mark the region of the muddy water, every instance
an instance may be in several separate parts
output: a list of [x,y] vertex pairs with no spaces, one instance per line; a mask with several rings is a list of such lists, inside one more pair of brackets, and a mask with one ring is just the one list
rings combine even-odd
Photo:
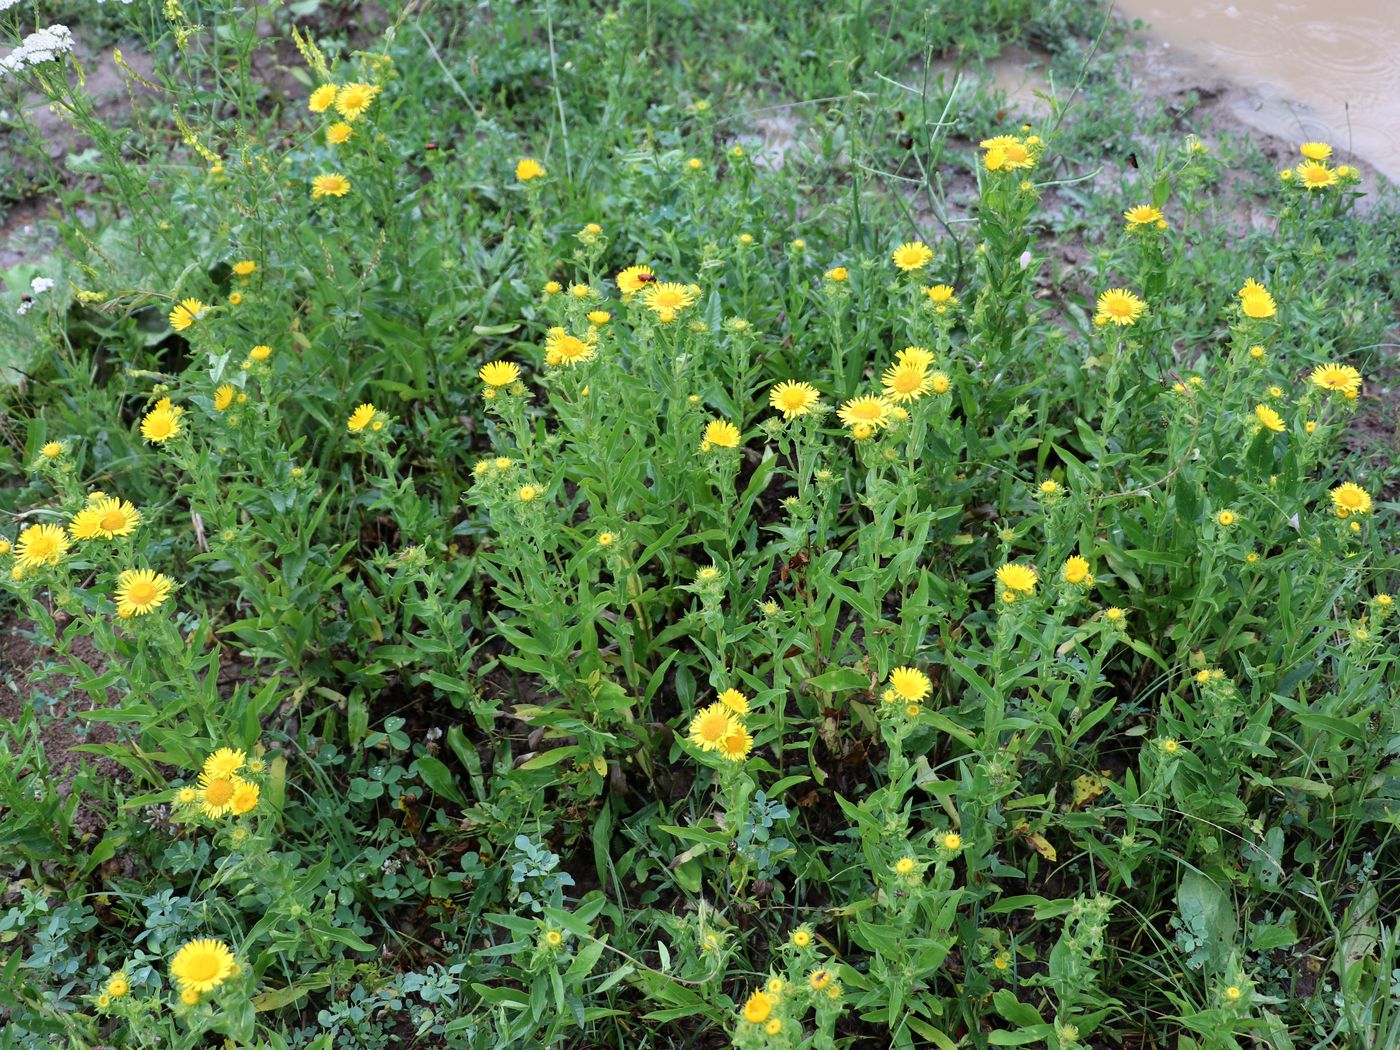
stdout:
[[1237,114],[1241,119],[1284,137],[1330,141],[1343,159],[1368,164],[1400,182],[1400,0],[1118,0],[1118,13],[1150,23],[1149,38],[1185,52],[1246,89],[1253,98]]

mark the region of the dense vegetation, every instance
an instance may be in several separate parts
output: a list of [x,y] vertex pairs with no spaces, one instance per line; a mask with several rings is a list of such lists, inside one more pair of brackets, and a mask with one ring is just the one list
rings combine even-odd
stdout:
[[[0,1],[7,119],[0,199],[45,197],[51,241],[0,280],[0,609],[7,621],[0,694],[0,1046],[303,1047],[1382,1047],[1400,1042],[1397,847],[1400,794],[1392,339],[1399,226],[1393,194],[1323,143],[1291,144],[1282,175],[1261,146],[1127,91],[1132,45],[1094,4],[989,0],[961,5],[538,3],[357,8],[109,3],[56,30],[48,3]],[[1049,91],[1009,101],[983,66],[1012,41],[1040,56]],[[120,105],[94,94],[103,69],[121,85]]]

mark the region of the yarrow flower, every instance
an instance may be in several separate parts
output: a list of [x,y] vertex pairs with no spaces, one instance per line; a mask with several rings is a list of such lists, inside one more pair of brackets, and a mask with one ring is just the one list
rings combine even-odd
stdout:
[[55,61],[74,50],[74,40],[70,30],[65,25],[57,24],[37,30],[24,38],[20,45],[0,60],[0,81],[8,74],[13,75],[28,67],[32,67]]
[[770,390],[769,401],[771,407],[782,413],[784,419],[789,420],[808,414],[818,407],[820,398],[819,392],[811,384],[804,382],[785,381],[776,385]]
[[892,259],[896,267],[903,272],[912,272],[923,269],[933,258],[933,251],[921,241],[911,241],[900,245],[893,250]]
[[1107,290],[1097,298],[1094,324],[1101,326],[1110,322],[1124,327],[1132,325],[1146,312],[1146,303],[1135,294],[1125,289],[1117,288]]

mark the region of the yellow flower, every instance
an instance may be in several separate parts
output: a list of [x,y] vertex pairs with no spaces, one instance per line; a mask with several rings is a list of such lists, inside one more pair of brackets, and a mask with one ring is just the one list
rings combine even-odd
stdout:
[[1247,280],[1238,293],[1243,311],[1247,316],[1256,319],[1268,319],[1276,314],[1276,302],[1266,289],[1251,278]]
[[56,525],[30,525],[20,533],[15,548],[16,568],[25,570],[45,565],[56,565],[69,548],[68,537],[62,528]]
[[1141,205],[1132,208],[1124,213],[1128,228],[1132,229],[1147,225],[1155,225],[1164,218],[1163,214],[1157,207],[1146,205]]
[[1286,428],[1281,416],[1273,408],[1259,403],[1255,409],[1255,415],[1259,423],[1264,427],[1273,432],[1283,432]]
[[735,714],[740,716],[748,714],[750,709],[749,701],[745,694],[733,687],[725,690],[718,695],[718,701]]
[[925,288],[924,293],[930,301],[936,304],[957,305],[958,300],[951,285],[939,284]]
[[235,262],[232,266],[232,270],[234,274],[241,277],[245,277],[249,276],[255,272],[257,268],[256,262],[252,260],[241,260]]
[[1225,988],[1224,993],[1226,999],[1231,1002],[1235,1002],[1241,999],[1243,995],[1241,988],[1235,985],[1230,985]]
[[227,814],[230,810],[235,789],[234,779],[230,777],[214,777],[201,773],[199,779],[198,796],[201,810],[206,816],[217,819]]
[[939,840],[943,848],[949,852],[956,852],[960,850],[962,846],[962,840],[959,834],[952,832],[948,832]]
[[269,345],[263,344],[259,344],[252,347],[249,352],[249,356],[252,360],[260,362],[266,360],[272,354],[272,349]]
[[230,294],[228,298],[229,305],[234,306],[240,306],[243,300],[243,296],[241,292],[235,291]]
[[519,160],[515,169],[515,177],[522,182],[528,182],[546,175],[546,170],[538,161],[533,158],[526,157]]
[[863,396],[845,401],[838,410],[838,417],[843,424],[854,429],[862,425],[871,431],[885,426],[889,423],[889,405],[879,397]]
[[729,761],[738,762],[743,761],[751,753],[753,745],[753,739],[744,726],[738,720],[734,720],[731,730],[722,739],[718,749],[721,755]]
[[882,383],[887,399],[896,402],[916,401],[932,389],[931,378],[922,366],[910,363],[901,363],[887,369],[882,376]]
[[539,496],[540,492],[536,486],[527,484],[518,488],[516,495],[518,500],[523,503],[533,502]]
[[1324,164],[1311,161],[1306,161],[1297,165],[1295,172],[1302,186],[1310,190],[1326,189],[1336,185],[1339,180],[1338,171],[1329,168]]
[[674,318],[675,313],[692,305],[697,298],[693,287],[673,282],[651,282],[642,293],[642,299],[645,305],[660,317],[663,322]]
[[691,157],[686,162],[687,168],[692,171],[699,171],[703,166],[703,162],[698,158]]
[[379,88],[363,83],[351,83],[340,88],[335,97],[335,109],[346,121],[352,123],[367,111],[379,92]]
[[67,448],[62,442],[48,442],[41,447],[40,452],[41,456],[48,459],[55,459],[62,455]]
[[104,990],[105,994],[113,999],[121,998],[127,995],[130,990],[129,979],[125,973],[119,971],[111,976],[106,983]]
[[903,876],[908,876],[914,873],[917,865],[913,858],[906,856],[899,859],[894,865],[894,869],[897,874]]
[[1121,626],[1125,619],[1125,612],[1121,608],[1115,607],[1110,607],[1104,611],[1105,619],[1111,624],[1115,626]]
[[625,268],[617,274],[615,280],[618,288],[625,298],[629,299],[644,288],[655,278],[655,273],[650,267],[644,264],[637,264]]
[[197,939],[182,946],[172,960],[169,971],[183,992],[203,993],[215,989],[235,972],[235,962],[231,951],[223,942],[213,939]]
[[809,972],[807,976],[807,981],[811,990],[818,991],[825,989],[830,984],[833,979],[832,974],[827,969],[819,968]]
[[313,178],[311,195],[313,199],[321,199],[327,197],[342,197],[349,193],[350,187],[349,179],[338,173],[320,174]]
[[489,386],[497,388],[507,386],[518,380],[520,373],[518,366],[512,362],[504,361],[493,361],[482,366],[478,374],[480,379]]
[[337,86],[331,82],[320,86],[313,91],[310,96],[308,106],[312,112],[321,113],[327,110],[334,104],[337,93]]
[[1323,161],[1331,157],[1333,151],[1331,146],[1324,142],[1307,142],[1299,145],[1299,152],[1306,158],[1313,161]]
[[595,326],[599,326],[607,324],[611,318],[611,312],[600,310],[590,311],[585,317]]
[[592,359],[596,354],[596,334],[591,333],[587,339],[579,338],[568,333],[563,327],[555,326],[548,330],[545,341],[546,363],[552,366],[564,365],[572,367]]
[[200,1001],[200,993],[196,990],[192,988],[185,988],[180,993],[180,999],[182,1003],[188,1006],[192,1006],[197,1005]]
[[258,785],[244,779],[233,777],[234,788],[230,802],[230,810],[233,815],[243,815],[253,810],[257,806],[260,796],[260,789]]
[[373,403],[361,403],[351,414],[347,422],[347,429],[351,432],[361,432],[367,428],[374,419],[377,411]]
[[830,269],[824,273],[824,277],[832,282],[839,283],[846,281],[848,277],[848,273],[847,268],[838,266]]
[[923,269],[933,259],[933,251],[921,241],[912,241],[900,245],[892,251],[892,259],[896,267],[903,272],[911,272]]
[[246,754],[243,750],[224,747],[218,749],[207,757],[203,766],[203,771],[208,777],[230,778],[245,766]]
[[1029,596],[1034,594],[1035,588],[1038,581],[1038,575],[1033,567],[1015,563],[1007,563],[998,568],[996,572],[996,577],[1008,591]]
[[1372,497],[1362,488],[1354,483],[1348,482],[1333,488],[1330,494],[1332,503],[1339,517],[1344,517],[1354,514],[1365,514],[1371,512],[1373,505]]
[[73,517],[68,527],[69,534],[76,540],[84,540],[102,537],[109,539],[130,534],[141,521],[140,512],[129,502],[115,498],[105,498],[96,503],[89,503]]
[[547,946],[551,948],[557,948],[561,946],[564,940],[562,931],[552,929],[545,932],[544,939]]
[[546,295],[551,295],[556,294],[562,291],[562,286],[559,282],[551,280],[544,285],[543,290]]
[[951,389],[951,382],[948,376],[939,370],[929,374],[929,383],[932,390],[935,394],[945,394]]
[[1067,558],[1063,570],[1063,576],[1066,582],[1077,585],[1082,583],[1088,578],[1090,566],[1087,560],[1081,556],[1075,555]]
[[148,569],[122,571],[119,575],[115,595],[118,615],[123,618],[143,615],[156,609],[166,601],[174,581],[168,577]]
[[340,145],[349,140],[353,134],[353,129],[349,123],[338,122],[326,128],[326,142],[331,145]]
[[597,542],[600,547],[607,547],[612,545],[617,537],[611,532],[606,531],[599,534],[597,538]]
[[760,990],[755,990],[745,1004],[742,1011],[744,1020],[752,1024],[760,1024],[768,1020],[773,1008],[773,1002],[767,994]]
[[9,554],[12,548],[12,545],[8,538],[0,537],[0,557]]
[[213,404],[216,411],[223,412],[232,404],[235,394],[235,387],[225,384],[220,386],[216,389]]
[[904,701],[921,702],[931,693],[931,681],[925,673],[915,667],[901,666],[891,672],[888,681],[895,694]]
[[1319,388],[1346,393],[1359,392],[1362,382],[1362,375],[1351,366],[1328,363],[1314,369],[1310,375],[1310,381]]
[[775,385],[770,391],[769,402],[773,409],[781,412],[784,418],[790,420],[807,414],[819,405],[820,394],[810,383],[794,381],[786,381]]
[[725,420],[714,420],[707,424],[703,434],[703,441],[722,448],[734,448],[738,446],[741,436],[737,427]]
[[768,1020],[764,1026],[765,1033],[770,1036],[778,1035],[782,1030],[782,1020],[777,1017],[773,1017]]
[[1122,326],[1132,325],[1146,312],[1146,303],[1135,294],[1125,289],[1109,289],[1097,298],[1095,323],[1101,325],[1109,322]]
[[184,331],[190,327],[202,317],[207,307],[201,300],[194,298],[187,298],[180,301],[171,311],[168,318],[171,328],[177,331]]
[[697,747],[707,751],[718,751],[724,748],[726,740],[742,728],[728,707],[722,703],[714,703],[698,712],[693,718],[688,727],[689,738]]

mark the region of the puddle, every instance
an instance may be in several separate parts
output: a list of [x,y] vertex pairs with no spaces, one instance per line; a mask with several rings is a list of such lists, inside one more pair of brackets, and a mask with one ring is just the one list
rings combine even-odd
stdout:
[[1323,140],[1330,142],[1342,158],[1373,166],[1394,181],[1400,181],[1400,0],[1204,0],[1118,0],[1118,14],[1150,23],[1149,34],[1157,43],[1185,51],[1246,91],[1231,108],[1237,118],[1261,130],[1298,141]]

